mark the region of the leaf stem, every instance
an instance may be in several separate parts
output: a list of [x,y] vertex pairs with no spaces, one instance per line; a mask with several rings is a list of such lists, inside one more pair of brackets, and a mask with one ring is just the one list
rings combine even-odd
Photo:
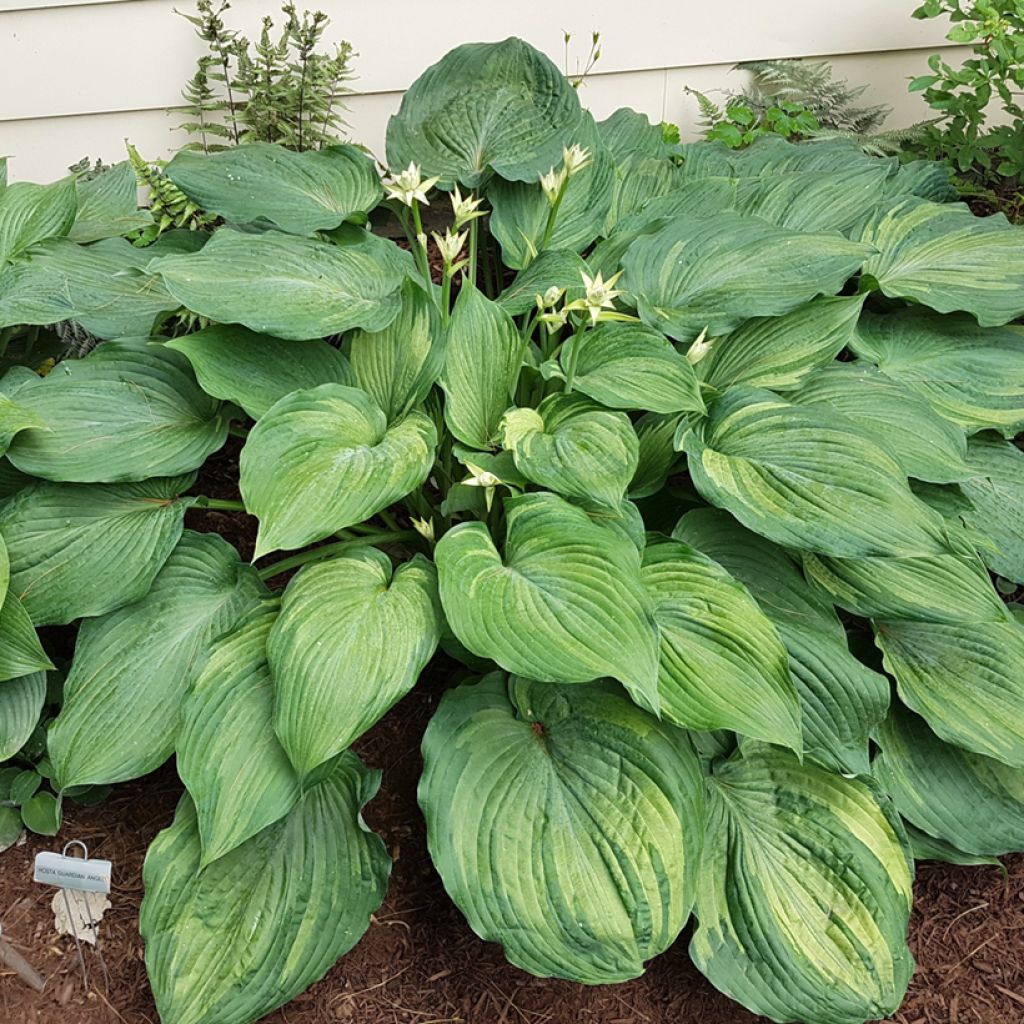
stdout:
[[258,574],[261,580],[266,581],[282,573],[309,563],[329,558],[352,547],[409,540],[419,536],[412,530],[382,532],[329,544],[293,555],[278,561],[265,568],[258,570]]
[[469,281],[475,288],[477,281],[478,243],[478,219],[474,219],[470,222],[469,229],[470,233],[469,240]]
[[543,237],[538,252],[546,250],[552,238],[557,216],[569,183],[569,178],[567,174],[561,186],[549,213]]
[[245,504],[241,500],[219,499],[210,497],[202,495],[195,498],[193,508],[204,509],[247,512]]

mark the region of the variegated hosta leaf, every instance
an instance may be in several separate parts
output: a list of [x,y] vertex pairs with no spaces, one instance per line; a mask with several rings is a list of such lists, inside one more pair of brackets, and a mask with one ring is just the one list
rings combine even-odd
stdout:
[[102,339],[149,335],[158,316],[175,310],[180,304],[155,276],[143,271],[153,257],[153,248],[136,248],[122,238],[108,238],[87,246],[80,246],[65,239],[52,239],[35,246],[31,252],[18,260],[0,288],[0,326],[23,324],[43,325],[71,319]]
[[215,324],[196,332],[171,339],[165,346],[183,354],[191,365],[200,385],[207,394],[237,404],[253,419],[258,419],[283,397],[295,391],[311,388],[324,383],[351,383],[351,374],[344,356],[335,348],[320,339],[303,342],[286,342],[274,337],[255,333],[242,326]]
[[680,521],[673,534],[720,563],[745,585],[775,627],[788,653],[790,670],[800,698],[805,756],[833,771],[854,774],[869,773],[868,738],[887,713],[891,685],[885,676],[868,668],[850,653],[844,630],[830,602],[806,582],[796,563],[785,551],[740,526],[730,515],[718,509],[706,508],[689,511]]
[[130,161],[126,160],[112,166],[90,179],[80,179],[76,182],[77,210],[73,224],[68,234],[70,240],[82,244],[114,237],[123,237],[148,226],[153,222],[149,211],[138,207],[138,180]]
[[915,861],[932,861],[965,866],[994,866],[1002,869],[1002,865],[998,858],[994,856],[970,854],[958,849],[950,843],[936,838],[921,830],[908,821],[904,821],[904,828]]
[[559,357],[563,373],[572,382],[572,387],[610,408],[644,410],[662,413],[689,411],[704,412],[704,405],[693,367],[662,334],[642,324],[606,322],[580,334],[573,335],[562,347]]
[[916,197],[897,199],[890,206],[879,209],[865,224],[860,238],[879,251],[864,262],[863,273],[888,297],[909,299],[944,313],[962,310],[973,314],[982,326],[1004,325],[1024,314],[1024,229],[1012,226],[1002,214],[977,218],[965,204],[940,204]]
[[510,316],[499,304],[488,299],[467,281],[460,290],[449,325],[444,369],[441,384],[445,392],[445,422],[456,439],[475,448],[488,448],[495,441],[502,415],[511,404],[526,349]]
[[859,433],[820,410],[796,406],[766,391],[736,386],[711,404],[708,419],[687,431],[681,442],[695,486],[708,501],[729,511],[747,527],[785,546],[839,556],[904,555],[938,553],[945,549],[942,520],[911,493],[902,470],[890,454]]
[[1018,328],[981,328],[966,316],[942,316],[912,307],[882,316],[864,315],[850,344],[857,355],[877,365],[885,375],[907,386],[927,401],[936,413],[964,427],[970,433],[992,428],[1011,438],[1024,424],[1024,334]]
[[734,329],[752,316],[774,316],[788,313],[820,294],[835,294],[859,267],[871,249],[835,235],[811,235],[776,227],[754,218],[727,212],[705,217],[676,217],[659,229],[634,241],[623,258],[623,286],[635,299],[643,321],[679,340],[692,340],[705,328],[714,336]]
[[799,404],[819,409],[826,414],[836,413],[852,422],[858,430],[894,455],[907,476],[931,482],[946,483],[963,479],[969,472],[966,466],[966,438],[962,427],[936,414],[929,402],[907,385],[882,373],[871,364],[859,363],[836,363],[819,369],[808,376],[797,390],[786,396]]
[[562,148],[573,143],[582,114],[577,94],[561,71],[549,59],[524,41],[513,37],[497,43],[471,43],[458,46],[420,75],[404,94],[399,111],[389,120],[386,145],[388,166],[398,171],[414,161],[426,176],[439,176],[445,184],[456,182],[474,189],[493,173],[509,181],[533,182],[561,160]]
[[1006,622],[1008,613],[981,560],[969,543],[958,541],[942,554],[901,557],[835,558],[808,553],[804,554],[804,568],[808,577],[823,588],[837,605],[862,617],[935,622]]
[[442,604],[453,632],[472,653],[492,660],[509,671],[543,681],[575,683],[610,675],[624,683],[636,702],[651,710],[658,710],[658,636],[651,602],[640,579],[640,552],[626,535],[591,521],[586,512],[552,494],[536,493],[506,500],[507,535],[502,555],[482,523],[463,523],[444,534],[435,550]]
[[[682,169],[667,155],[651,155],[634,152],[616,159],[614,187],[611,205],[605,223],[603,232],[606,236],[615,232],[619,226],[644,209],[648,203],[679,188],[682,181]],[[611,268],[600,267],[609,273],[613,272]],[[605,253],[609,252],[611,248],[606,246]]]
[[979,554],[991,570],[1018,583],[1024,582],[1024,454],[1013,443],[992,437],[977,436],[970,439],[967,459],[971,476],[959,485],[971,505],[959,514],[968,527],[978,532],[987,541],[978,545]]
[[177,301],[195,313],[220,322],[242,324],[257,332],[293,340],[311,340],[359,327],[380,331],[398,314],[405,269],[394,246],[381,250],[369,244],[336,245],[274,232],[252,234],[221,227],[198,253],[153,259],[148,269],[157,275]]
[[901,164],[887,182],[883,190],[884,194],[891,197],[916,196],[936,202],[953,202],[960,199],[960,194],[951,181],[951,169],[945,162],[921,159]]
[[268,655],[276,686],[274,729],[297,772],[305,778],[325,761],[348,747],[410,690],[438,646],[442,618],[437,591],[437,573],[432,563],[419,554],[393,571],[389,556],[374,548],[357,548],[338,558],[303,568],[290,582],[284,596],[281,614],[269,638]]
[[160,766],[174,750],[178,729],[180,708],[194,673],[203,666],[213,641],[227,633],[258,606],[266,592],[253,568],[240,562],[236,551],[218,535],[185,532],[144,599],[101,617],[87,620],[79,630],[74,659],[65,684],[63,710],[50,728],[48,745],[57,787],[63,790],[75,785],[112,783],[138,777]]
[[563,195],[550,237],[546,239],[548,222],[552,208],[538,181],[507,181],[500,178],[492,179],[487,188],[487,198],[493,207],[488,226],[501,246],[503,264],[514,269],[521,269],[529,265],[535,255],[548,248],[581,251],[593,242],[602,231],[611,204],[614,186],[614,165],[597,132],[592,116],[586,110],[570,141],[584,148],[590,153],[590,162],[571,176]]
[[637,468],[629,487],[630,498],[639,499],[657,493],[664,485],[672,469],[681,458],[674,446],[674,440],[681,419],[680,415],[666,415],[654,413],[646,413],[633,424],[639,443]]
[[424,400],[443,370],[445,359],[445,337],[437,307],[418,283],[410,279],[403,285],[401,310],[396,318],[383,330],[375,332],[357,330],[351,337],[349,350],[354,381],[380,405],[391,423],[398,420]]
[[788,390],[797,386],[805,376],[818,367],[829,364],[852,341],[864,296],[821,296],[783,316],[754,318],[746,321],[729,334],[714,339],[703,356],[695,365],[696,374],[701,381],[719,390],[739,384],[776,390]]
[[194,803],[202,849],[201,869],[232,851],[261,831],[288,814],[300,796],[300,781],[273,731],[275,684],[267,659],[267,639],[279,611],[279,601],[269,598],[232,632],[219,640],[184,700],[176,745],[177,769]]
[[223,445],[228,433],[230,413],[200,389],[185,358],[159,343],[136,339],[105,343],[82,360],[63,360],[47,377],[26,382],[16,392],[16,402],[44,421],[46,428],[25,430],[15,436],[7,456],[21,471],[53,481],[88,482],[142,481],[155,476],[173,476],[194,470]]
[[295,392],[280,400],[262,417],[250,433],[240,456],[240,489],[247,508],[261,520],[254,558],[279,549],[298,548],[365,520],[407,494],[425,480],[433,463],[437,437],[434,422],[418,409],[389,428],[384,412],[363,390],[338,384],[325,384],[308,390]]
[[654,614],[660,633],[659,690],[663,717],[679,725],[701,731],[726,729],[802,752],[799,697],[789,674],[787,653],[774,628],[744,588],[719,565],[680,541],[650,539],[644,553],[642,579],[654,603]]
[[1024,771],[944,742],[930,730],[924,720],[896,704],[875,739],[882,750],[873,763],[874,775],[892,798],[898,812],[926,833],[959,849],[975,855],[996,855],[1024,849]]
[[497,300],[498,304],[511,315],[516,316],[536,310],[536,296],[542,295],[552,287],[566,290],[565,301],[572,301],[584,297],[583,274],[591,275],[588,265],[575,251],[563,249],[547,249],[539,254],[526,268],[518,273],[512,282],[502,291]]
[[47,687],[46,671],[39,670],[23,676],[0,682],[0,764],[13,757],[26,743],[38,724],[45,700]]
[[1024,625],[1012,620],[1000,622],[941,623],[901,621],[875,621],[876,645],[881,649],[886,670],[895,678],[902,701],[924,718],[935,732],[946,741],[1019,768],[1024,768]]
[[790,753],[768,749],[722,764],[711,779],[708,828],[695,909],[699,924],[690,945],[691,958],[712,984],[751,1010],[779,1021],[800,1021],[804,1024],[858,1024],[893,1013],[902,1000],[915,964],[905,941],[912,897],[912,870],[896,830],[865,784],[798,763]]
[[619,688],[603,682],[576,687],[537,683],[493,672],[475,685],[463,685],[446,693],[422,741],[425,766],[418,797],[427,820],[429,852],[448,892],[479,936],[502,944],[508,960],[531,973],[598,985],[640,976],[645,961],[673,943],[691,910],[703,830],[703,793],[699,765],[685,732],[655,719],[630,703]]
[[46,185],[23,182],[15,182],[0,191],[0,264],[48,238],[66,235],[74,221],[77,205],[74,176],[70,176]]
[[146,946],[146,965],[160,1019],[168,1024],[251,1024],[309,987],[360,940],[384,895],[391,866],[383,842],[364,825],[359,811],[377,791],[380,773],[367,770],[353,753],[340,756],[328,775],[304,793],[289,814],[201,871],[202,852],[195,808],[185,795],[171,826],[160,833],[149,848],[143,871],[145,894],[138,923]]
[[11,586],[36,625],[66,624],[78,618],[99,616],[143,597],[182,535],[185,512],[195,500],[178,496],[193,484],[194,474],[178,477],[153,479],[137,483],[107,485],[32,483],[0,505],[0,531],[6,543],[11,565]]
[[176,186],[204,210],[237,224],[268,223],[290,234],[307,235],[337,227],[342,221],[364,217],[378,204],[383,192],[371,157],[355,146],[345,144],[298,152],[280,146],[256,141],[209,154],[186,150],[179,151],[166,168],[166,174]]
[[516,467],[527,479],[540,486],[571,498],[591,498],[600,504],[616,506],[623,501],[638,464],[638,439],[628,417],[623,413],[609,411],[579,395],[554,394],[543,400],[537,408],[515,408],[506,413],[501,424],[502,446],[513,453]]

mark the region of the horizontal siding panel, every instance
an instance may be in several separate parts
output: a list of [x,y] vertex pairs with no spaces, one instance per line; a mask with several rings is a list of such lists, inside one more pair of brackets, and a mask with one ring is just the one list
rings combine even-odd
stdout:
[[[544,50],[560,65],[563,61],[562,28],[575,33],[574,47],[582,58],[592,29],[602,33],[602,58],[598,68],[604,73],[735,63],[744,59],[937,47],[946,27],[939,21],[919,22],[909,17],[918,0],[865,0],[851,4],[823,3],[819,0],[787,0],[783,5],[750,0],[631,0],[564,0],[560,3],[482,4],[477,0],[448,0],[436,11],[417,0],[391,0],[387,4],[322,0],[317,5],[333,16],[332,35],[349,39],[360,54],[356,64],[360,91],[384,93],[405,89],[425,66],[465,39],[495,39],[517,33]],[[201,46],[188,23],[173,13],[175,3],[188,9],[187,0],[123,0],[97,4],[54,6],[0,13],[0,121],[77,114],[166,108],[179,102],[180,89],[192,71]],[[262,14],[276,6],[271,1],[246,0],[230,12],[241,29],[255,36]]]

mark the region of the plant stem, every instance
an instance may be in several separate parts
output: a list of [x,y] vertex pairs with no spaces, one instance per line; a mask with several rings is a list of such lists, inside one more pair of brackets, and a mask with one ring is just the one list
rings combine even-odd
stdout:
[[228,431],[230,435],[242,438],[247,438],[249,433],[249,428],[238,426],[232,423],[233,424],[229,424]]
[[193,508],[204,509],[247,512],[245,504],[240,500],[218,499],[202,495],[195,498]]
[[417,262],[421,264],[421,271],[429,291],[432,283],[429,267],[429,260],[424,235],[418,201],[414,199],[412,203],[412,210],[416,235],[415,242],[417,257]]
[[550,210],[547,221],[544,234],[538,251],[541,252],[547,249],[552,237],[559,210],[569,183],[569,179],[567,176],[560,188],[557,196]]
[[263,569],[257,570],[261,580],[266,581],[282,573],[309,563],[329,558],[352,547],[365,545],[404,541],[416,538],[418,534],[413,530],[384,532],[329,544],[285,558]]
[[396,520],[387,510],[381,510],[378,514],[390,531],[398,531],[401,529]]
[[470,283],[475,287],[477,280],[478,240],[478,219],[473,219],[470,223],[469,228],[470,232],[469,243],[469,262],[468,266]]

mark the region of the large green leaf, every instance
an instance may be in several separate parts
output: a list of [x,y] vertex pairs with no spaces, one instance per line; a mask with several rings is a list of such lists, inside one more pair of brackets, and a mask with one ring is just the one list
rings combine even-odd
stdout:
[[146,227],[152,223],[150,212],[138,208],[138,182],[130,161],[122,161],[90,179],[78,181],[76,185],[77,197],[77,212],[68,236],[73,242],[86,243],[108,238],[124,236]]
[[549,248],[582,251],[601,233],[612,201],[614,182],[613,160],[604,148],[591,115],[585,112],[570,141],[586,149],[590,155],[590,162],[571,176],[565,189],[550,235],[546,232],[552,207],[537,181],[507,181],[497,177],[487,187],[487,197],[493,207],[488,226],[501,246],[504,265],[514,269],[527,267],[537,253]]
[[160,1019],[166,1024],[250,1024],[308,988],[359,940],[384,896],[391,864],[381,840],[365,828],[359,811],[379,787],[379,773],[368,771],[352,753],[341,756],[328,776],[305,792],[288,816],[263,830],[235,850],[201,870],[202,852],[195,808],[185,796],[170,827],[159,834],[148,850],[143,872],[145,894],[138,924],[146,945],[146,965]]
[[1018,583],[1024,582],[1024,454],[1013,443],[992,437],[977,436],[970,439],[968,447],[968,463],[972,477],[961,482],[960,488],[971,504],[959,513],[964,522],[983,537],[987,543],[979,544],[979,554],[991,570]]
[[654,413],[646,413],[633,424],[638,438],[638,466],[629,487],[630,498],[638,499],[655,494],[663,487],[672,469],[681,457],[675,450],[674,441],[681,417],[677,415],[666,415]]
[[858,1024],[893,1013],[901,1002],[915,965],[905,940],[912,898],[912,868],[896,830],[865,784],[799,764],[790,753],[767,749],[720,765],[711,781],[707,839],[698,886],[696,913],[699,923],[689,949],[694,962],[716,987],[751,1010],[781,1022],[798,1020],[807,1024]]
[[673,943],[691,910],[703,828],[703,793],[697,759],[684,732],[656,720],[627,701],[619,688],[604,683],[575,687],[537,683],[493,673],[475,685],[464,685],[446,693],[422,741],[425,766],[418,796],[427,821],[429,852],[448,892],[481,938],[501,943],[510,962],[537,975],[562,977],[590,984],[612,983],[641,975],[645,961]]
[[651,122],[647,115],[627,107],[622,107],[615,110],[609,117],[597,123],[597,129],[603,143],[616,161],[621,161],[634,154],[668,157],[674,149],[666,140],[661,124]]
[[911,493],[901,469],[892,456],[846,424],[817,409],[796,406],[766,391],[736,386],[711,404],[708,419],[686,433],[682,440],[695,486],[707,500],[730,511],[742,524],[782,545],[839,556],[903,555],[939,553],[945,546],[941,519]]
[[59,237],[41,243],[17,260],[0,288],[0,326],[20,324],[45,325],[71,319],[102,339],[149,335],[158,316],[175,310],[180,305],[159,279],[143,271],[153,258],[151,250],[135,248],[123,238],[109,238],[84,247]]
[[1024,314],[1024,229],[1012,226],[1002,214],[978,219],[965,204],[940,204],[916,197],[899,199],[876,212],[864,226],[860,238],[879,251],[864,262],[863,275],[889,297],[911,299],[940,312],[967,311],[983,326],[1003,325]]
[[822,296],[783,316],[750,318],[729,334],[715,339],[695,367],[700,380],[720,390],[732,385],[741,384],[775,390],[788,390],[796,386],[817,367],[829,364],[852,340],[863,301],[863,296]]
[[802,751],[799,698],[789,674],[787,654],[778,634],[742,585],[716,563],[682,542],[671,540],[649,541],[644,553],[642,579],[654,602],[654,613],[660,636],[659,689],[663,716],[679,725],[701,731],[725,729]]
[[45,700],[47,687],[46,671],[40,670],[24,676],[0,682],[0,764],[14,756],[26,743],[38,724]]
[[66,624],[75,619],[101,615],[144,597],[181,536],[185,512],[195,500],[178,496],[192,485],[193,475],[114,485],[75,485],[35,482],[0,505],[0,531],[6,543],[11,563],[11,585],[36,625]]
[[930,730],[924,720],[896,704],[875,739],[882,750],[873,763],[874,775],[892,798],[899,813],[930,835],[974,855],[997,855],[1024,849],[1024,771],[944,742]]
[[894,455],[907,476],[938,483],[954,482],[969,474],[965,464],[966,440],[963,428],[937,415],[929,403],[908,385],[888,376],[867,363],[836,363],[817,370],[804,380],[798,390],[786,396],[801,405],[818,408],[826,414],[836,413],[852,422],[858,430]]
[[351,376],[346,360],[340,351],[323,341],[287,342],[234,325],[211,325],[197,332],[180,336],[167,342],[167,347],[182,353],[190,363],[203,390],[209,395],[236,403],[253,419],[258,419],[283,397],[295,391],[311,388],[324,383],[351,383]]
[[300,796],[300,782],[273,731],[275,684],[267,659],[267,639],[278,613],[278,601],[269,599],[241,626],[218,642],[184,701],[176,745],[177,769],[194,803],[202,849],[201,869],[225,855],[288,814]]
[[551,494],[537,493],[506,500],[507,535],[502,556],[482,523],[464,523],[444,534],[435,550],[442,602],[452,631],[469,650],[525,677],[555,682],[583,682],[609,675],[623,682],[639,705],[658,710],[658,636],[651,601],[640,582],[640,552],[627,536],[592,521],[584,511]]
[[357,330],[351,337],[348,348],[355,382],[374,399],[384,411],[390,423],[400,419],[424,400],[443,370],[445,359],[445,336],[437,306],[418,283],[410,279],[403,285],[401,310],[396,318],[384,329],[376,332]]
[[87,620],[79,630],[74,659],[64,688],[65,705],[49,732],[49,752],[59,789],[86,784],[104,784],[139,777],[161,765],[174,750],[178,732],[180,708],[194,674],[204,665],[213,641],[230,631],[257,606],[266,592],[253,568],[240,562],[236,551],[218,535],[185,532],[144,599],[101,617]]
[[408,494],[426,479],[433,464],[437,437],[434,422],[418,409],[389,428],[384,412],[363,390],[339,384],[325,384],[283,397],[259,421],[249,434],[240,457],[240,489],[247,507],[260,521],[255,557],[283,548],[298,548],[359,523]]
[[673,534],[717,561],[746,586],[775,627],[789,655],[790,671],[800,699],[805,756],[834,771],[864,775],[869,771],[868,738],[887,713],[891,685],[886,677],[862,664],[851,654],[843,628],[830,602],[806,582],[796,562],[783,550],[745,529],[725,512],[711,508],[689,511],[680,521]]
[[610,408],[644,410],[663,413],[687,411],[704,412],[704,405],[693,367],[662,334],[642,324],[617,322],[606,322],[569,338],[562,347],[559,358],[563,374],[574,388]]
[[302,569],[285,590],[281,614],[269,638],[268,654],[276,685],[274,728],[296,771],[304,778],[325,761],[348,747],[410,690],[438,646],[442,619],[437,590],[437,575],[433,564],[419,554],[393,571],[388,555],[368,546],[348,552],[344,556]]
[[565,300],[570,301],[584,297],[583,274],[591,275],[587,263],[574,251],[562,249],[545,249],[523,270],[518,273],[512,282],[500,294],[497,301],[510,315],[516,316],[536,310],[537,298],[553,287],[566,290]]
[[513,37],[497,43],[468,43],[455,48],[424,72],[404,94],[398,113],[390,119],[387,130],[387,160],[390,167],[401,170],[412,161],[420,165],[424,174],[476,188],[493,173],[508,180],[532,182],[560,162],[562,147],[572,143],[582,115],[578,96],[562,72],[549,59],[521,39]]
[[1000,622],[938,623],[903,621],[875,621],[876,645],[881,649],[886,670],[895,678],[901,699],[913,710],[924,717],[933,730],[944,740],[1019,768],[1024,766],[1024,625],[1012,620]]
[[885,316],[865,315],[851,344],[857,355],[877,365],[885,375],[906,385],[927,401],[938,414],[973,432],[990,428],[1012,437],[1024,424],[1024,334],[1018,329],[980,328],[967,316],[942,316],[918,309],[905,309]]
[[70,176],[51,184],[43,185],[18,181],[0,191],[0,265],[45,239],[67,234],[74,220],[77,206],[74,178]]
[[158,343],[137,339],[105,343],[83,360],[64,360],[45,378],[29,381],[17,390],[17,402],[41,418],[47,428],[23,431],[15,437],[7,456],[15,467],[29,474],[53,481],[88,482],[142,481],[150,477],[180,475],[198,467],[226,441],[230,413],[199,388],[186,358]]
[[363,218],[378,204],[383,192],[371,157],[355,146],[345,144],[298,152],[276,145],[256,141],[209,154],[188,150],[179,151],[165,169],[172,182],[202,209],[237,224],[268,224],[290,234],[307,235],[337,227],[345,220]]
[[537,408],[515,408],[506,413],[501,424],[502,446],[513,453],[516,467],[527,479],[540,486],[571,498],[592,499],[598,503],[615,507],[623,501],[638,464],[638,439],[628,417],[623,413],[608,411],[580,395],[554,394],[543,400]]
[[458,440],[477,448],[487,448],[495,441],[502,414],[510,407],[525,352],[525,347],[509,314],[467,282],[462,287],[453,311],[448,333],[444,372],[441,383],[446,395],[445,419],[450,431]]
[[293,340],[318,339],[357,327],[380,331],[398,314],[405,269],[397,256],[384,258],[382,250],[368,244],[336,245],[272,231],[254,235],[222,227],[198,253],[168,256],[151,261],[148,270],[158,275],[169,292],[190,310],[215,321],[242,324],[257,332]]
[[627,221],[633,215],[643,210],[648,203],[675,190],[680,187],[682,176],[681,168],[666,154],[656,155],[635,152],[616,158],[614,188],[611,205],[604,226],[604,235],[616,232],[619,224]]
[[702,217],[675,217],[659,229],[634,241],[623,256],[623,287],[634,296],[641,316],[647,323],[680,340],[692,340],[705,328],[714,336],[734,329],[752,316],[775,316],[790,312],[820,294],[835,294],[860,266],[870,249],[835,235],[813,235],[778,228],[757,219],[728,212]]
[[54,668],[41,643],[28,613],[15,593],[8,589],[0,610],[0,686],[6,681]]
[[1001,622],[1007,619],[1008,613],[981,560],[969,544],[959,540],[944,553],[900,558],[873,557],[861,558],[836,558],[806,552],[803,562],[806,575],[823,588],[837,605],[858,615],[870,618],[940,622]]

